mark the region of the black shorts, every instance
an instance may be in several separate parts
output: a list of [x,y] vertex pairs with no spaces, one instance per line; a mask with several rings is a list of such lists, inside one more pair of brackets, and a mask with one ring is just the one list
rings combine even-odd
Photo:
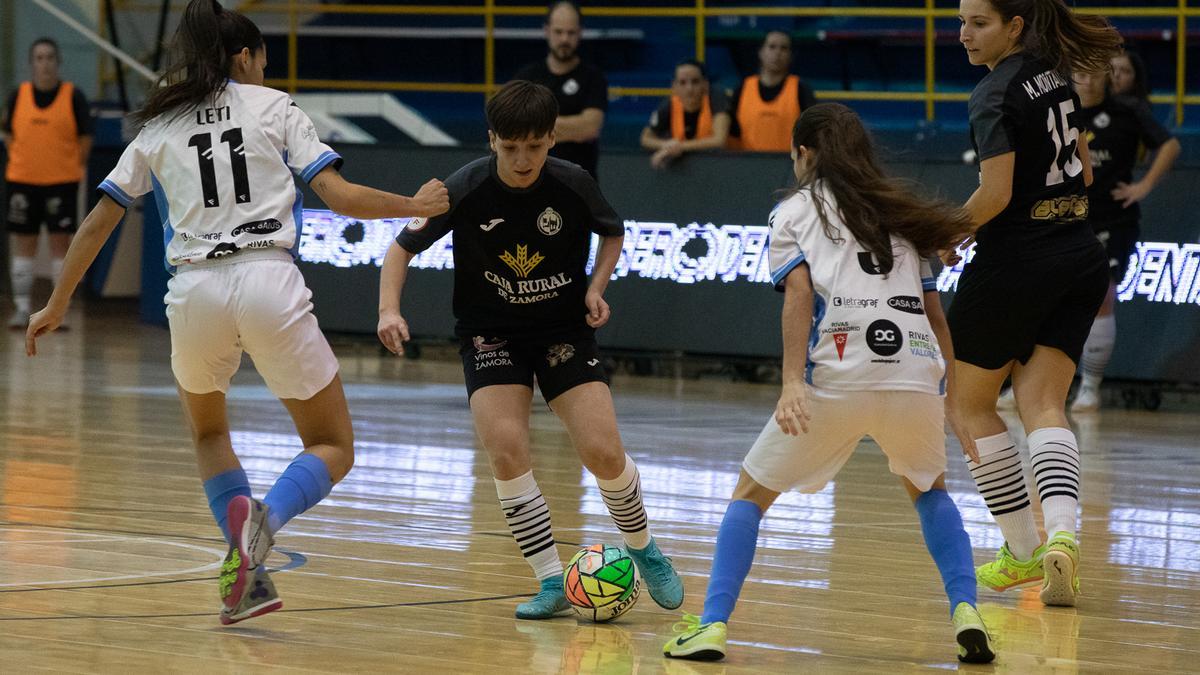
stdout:
[[480,388],[493,385],[514,384],[533,387],[535,378],[545,400],[549,402],[576,386],[590,382],[609,383],[594,336],[589,333],[552,339],[507,339],[495,337],[476,336],[462,339],[460,353],[462,357],[468,398]]
[[79,183],[72,183],[44,186],[37,186],[11,182],[6,185],[7,197],[7,224],[9,232],[15,234],[38,235],[41,227],[44,223],[50,232],[72,234],[76,231]]
[[1097,237],[1105,247],[1108,259],[1110,276],[1114,283],[1120,284],[1124,279],[1131,259],[1136,250],[1136,245],[1140,235],[1140,228],[1137,222],[1115,222],[1103,224],[1094,224],[1094,229]]
[[1109,285],[1108,260],[1103,248],[1098,243],[1087,247],[1033,260],[1017,260],[988,264],[971,263],[965,267],[947,314],[956,359],[989,370],[1000,369],[1014,359],[1026,364],[1037,344],[1062,350],[1077,364],[1097,312],[1102,304]]

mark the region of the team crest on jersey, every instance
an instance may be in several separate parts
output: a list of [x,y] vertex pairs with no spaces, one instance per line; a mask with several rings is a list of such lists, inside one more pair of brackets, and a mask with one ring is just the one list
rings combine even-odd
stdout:
[[546,355],[547,361],[551,367],[555,367],[571,359],[575,353],[574,347],[570,344],[557,344],[550,347]]
[[848,333],[843,332],[833,333],[834,342],[837,352],[840,361],[843,360],[845,348],[848,340]]
[[536,251],[530,256],[527,245],[518,245],[515,257],[512,253],[506,251],[500,256],[500,260],[510,267],[519,277],[527,278],[532,270],[546,258],[543,255]]
[[1111,118],[1107,112],[1102,112],[1093,117],[1093,125],[1098,129],[1103,129],[1108,127],[1111,123]]
[[563,83],[562,88],[563,93],[569,96],[573,95],[579,92],[580,86],[578,82],[574,78],[570,78]]
[[562,219],[559,213],[552,208],[548,207],[539,215],[537,222],[537,226],[540,232],[545,235],[550,236],[557,234],[562,229]]

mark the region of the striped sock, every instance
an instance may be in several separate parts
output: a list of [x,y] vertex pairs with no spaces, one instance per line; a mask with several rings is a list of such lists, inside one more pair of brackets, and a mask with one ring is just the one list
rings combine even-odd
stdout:
[[1029,560],[1041,541],[1034,521],[1019,452],[1007,432],[975,440],[980,457],[979,463],[968,461],[968,467],[988,508],[1004,535],[1012,554],[1019,560]]
[[604,480],[596,478],[603,499],[612,519],[620,531],[627,546],[637,550],[645,549],[651,541],[646,513],[643,504],[639,473],[633,459],[626,454],[624,468],[621,474],[614,479]]
[[1028,437],[1035,479],[1042,505],[1045,527],[1048,537],[1057,532],[1068,532],[1074,534],[1076,530],[1080,474],[1080,459],[1077,441],[1073,433],[1065,428],[1052,427],[1034,430]]
[[562,575],[563,569],[555,545],[548,506],[531,472],[510,480],[495,480],[497,492],[506,522],[524,557],[533,570],[537,579],[541,580]]

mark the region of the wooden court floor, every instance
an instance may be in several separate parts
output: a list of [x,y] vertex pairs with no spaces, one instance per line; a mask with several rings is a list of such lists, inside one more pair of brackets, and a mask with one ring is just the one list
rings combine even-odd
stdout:
[[[166,331],[137,324],[127,313],[102,307],[75,316],[73,329],[43,342],[43,356],[29,361],[16,334],[0,334],[0,672],[158,672],[669,673],[915,672],[958,668],[942,586],[920,538],[917,518],[878,449],[866,442],[834,483],[818,495],[786,495],[763,521],[759,553],[730,628],[730,655],[722,665],[665,661],[659,651],[677,614],[658,609],[645,594],[633,611],[612,625],[594,625],[570,619],[518,623],[512,609],[536,588],[501,518],[485,458],[476,446],[458,368],[452,361],[384,359],[369,347],[343,350],[343,371],[358,438],[356,468],[327,501],[288,525],[269,561],[286,608],[274,614],[223,629],[217,621],[216,569],[225,549],[206,506],[172,384]],[[1084,457],[1082,600],[1076,609],[1044,609],[1033,592],[979,595],[1000,658],[993,666],[968,669],[1009,673],[1200,672],[1200,414],[1110,411],[1077,421]],[[741,458],[774,407],[774,386],[618,377],[613,386],[625,443],[639,464],[654,534],[685,576],[688,611],[701,608],[714,538]],[[533,416],[537,478],[551,505],[563,560],[579,543],[620,542],[590,476],[582,471],[557,420],[543,406]],[[231,400],[234,441],[259,497],[299,449],[285,413],[247,364],[236,381]],[[1002,542],[953,447],[949,484],[983,563]]]

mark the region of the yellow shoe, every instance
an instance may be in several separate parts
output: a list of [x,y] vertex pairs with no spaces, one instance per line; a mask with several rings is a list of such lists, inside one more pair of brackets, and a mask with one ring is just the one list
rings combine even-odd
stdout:
[[1046,546],[1040,546],[1034,551],[1030,560],[1022,562],[1013,556],[1006,542],[998,552],[995,561],[976,567],[976,577],[980,584],[996,591],[1003,591],[1016,587],[1043,581],[1043,568],[1042,557]]
[[724,659],[726,652],[727,625],[723,622],[700,623],[700,617],[684,613],[682,621],[675,624],[673,628],[676,635],[664,645],[663,652],[666,657],[712,661]]
[[1078,572],[1079,562],[1079,551],[1074,534],[1066,532],[1056,532],[1046,544],[1042,564],[1045,572],[1040,597],[1044,605],[1075,607],[1080,585]]
[[981,617],[976,608],[965,602],[960,602],[955,609],[953,618],[958,646],[958,660],[965,663],[989,663],[993,661],[995,656],[990,644],[990,639]]

